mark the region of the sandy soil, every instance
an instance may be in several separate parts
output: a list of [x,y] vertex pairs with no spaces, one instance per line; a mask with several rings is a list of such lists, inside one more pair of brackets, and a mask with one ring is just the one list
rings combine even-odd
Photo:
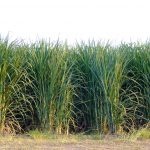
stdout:
[[150,140],[138,140],[134,141],[116,140],[111,140],[107,139],[103,140],[92,140],[70,141],[65,141],[59,142],[61,141],[46,139],[48,140],[38,139],[38,140],[27,138],[1,138],[0,141],[0,150],[14,150],[12,149],[21,150],[41,150],[39,149],[44,150],[150,150]]

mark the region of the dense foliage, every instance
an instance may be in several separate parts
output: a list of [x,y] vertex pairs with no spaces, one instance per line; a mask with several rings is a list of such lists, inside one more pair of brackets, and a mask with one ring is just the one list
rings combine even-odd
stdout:
[[137,43],[123,44],[114,47],[110,45],[92,41],[87,44],[81,43],[71,47],[65,43],[61,44],[58,42],[49,43],[42,41],[30,44],[16,42],[11,42],[7,39],[0,39],[0,132],[18,132],[37,128],[41,130],[48,130],[54,133],[67,134],[71,132],[94,131],[104,133],[114,133],[126,131],[130,131],[133,129],[138,128],[150,122],[150,43]]

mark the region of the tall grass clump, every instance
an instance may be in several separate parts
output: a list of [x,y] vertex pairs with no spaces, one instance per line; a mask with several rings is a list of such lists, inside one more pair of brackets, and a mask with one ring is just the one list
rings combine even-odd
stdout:
[[15,133],[16,131],[20,131],[22,127],[26,120],[30,118],[28,114],[30,115],[32,106],[30,104],[29,100],[30,94],[29,96],[27,92],[26,94],[26,87],[30,85],[30,81],[26,72],[25,55],[26,50],[23,45],[17,45],[17,42],[13,42],[9,43],[8,38],[4,39],[0,39],[0,132],[3,133]]
[[62,133],[66,133],[68,134],[70,126],[74,121],[71,114],[72,114],[73,101],[74,87],[71,82],[72,78],[72,74],[71,72],[73,64],[73,63],[74,62],[70,63],[70,57],[68,54],[67,49],[64,49],[64,47],[60,45],[56,44],[57,45],[51,45],[51,46],[44,42],[40,42],[36,44],[31,46],[31,50],[29,53],[29,61],[31,69],[32,79],[34,84],[32,89],[34,94],[35,94],[35,106],[37,118],[37,123],[40,129],[47,129],[54,132],[61,134]]
[[124,53],[116,49],[114,49],[108,45],[103,46],[98,43],[96,46],[94,41],[88,45],[82,44],[84,45],[78,45],[77,49],[78,49],[79,53],[77,54],[78,62],[78,71],[80,75],[80,81],[82,86],[79,88],[80,98],[80,102],[81,100],[80,106],[82,111],[81,123],[84,119],[84,124],[85,128],[95,130],[102,132],[107,132],[109,131],[113,133],[118,130],[122,130],[122,124],[124,124],[124,117],[126,114],[126,109],[122,102],[120,98],[121,94],[122,86],[126,78],[128,70],[127,71],[126,67],[129,61]]
[[[143,44],[136,43],[132,43],[127,45],[126,44],[121,46],[120,49],[124,50],[127,54],[130,61],[127,66],[128,72],[127,76],[130,80],[124,83],[123,88],[125,92],[124,93],[123,99],[127,109],[126,110],[128,118],[129,119],[125,118],[125,121],[127,125],[130,129],[136,127],[138,127],[145,124],[145,123],[149,122],[150,116],[149,117],[150,110],[149,112],[150,104],[149,99],[150,89],[149,79],[150,81],[150,66],[149,68],[150,60],[150,54],[149,43]],[[127,101],[124,100],[124,98],[127,96],[125,95],[130,95],[127,99]],[[130,104],[129,102],[128,98],[129,100],[130,98]]]

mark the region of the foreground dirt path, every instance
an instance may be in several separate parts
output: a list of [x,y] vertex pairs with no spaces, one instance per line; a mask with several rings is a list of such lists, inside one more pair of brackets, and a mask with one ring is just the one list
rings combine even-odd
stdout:
[[43,140],[38,139],[38,140],[27,138],[3,138],[1,139],[0,140],[0,150],[14,150],[12,149],[21,150],[41,150],[39,149],[44,150],[150,150],[150,140],[142,140],[132,141],[128,141],[114,140],[116,141],[106,139],[104,140],[92,140],[70,141],[64,141],[60,142],[56,140]]

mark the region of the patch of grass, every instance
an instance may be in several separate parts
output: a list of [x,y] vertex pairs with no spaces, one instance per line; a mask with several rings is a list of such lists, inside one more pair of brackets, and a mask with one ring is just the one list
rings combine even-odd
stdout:
[[130,139],[133,140],[139,140],[146,139],[150,139],[150,129],[148,128],[142,128],[142,129],[135,131],[130,135]]
[[32,130],[34,131],[29,131],[28,135],[35,140],[49,140],[53,143],[75,143],[80,140],[77,135],[63,135],[53,134],[49,132],[44,131],[44,132],[37,130]]
[[68,143],[74,143],[79,142],[85,140],[101,140],[105,137],[103,135],[99,134],[86,134],[82,133],[78,134],[61,135],[57,134],[53,134],[49,132],[44,131],[44,132],[37,130],[32,130],[34,131],[29,131],[27,134],[32,138],[36,140],[51,140],[53,142]]
[[38,130],[31,130],[33,131],[29,131],[28,135],[34,139],[55,139],[55,136],[54,135],[52,136],[53,135],[48,132],[42,132]]

